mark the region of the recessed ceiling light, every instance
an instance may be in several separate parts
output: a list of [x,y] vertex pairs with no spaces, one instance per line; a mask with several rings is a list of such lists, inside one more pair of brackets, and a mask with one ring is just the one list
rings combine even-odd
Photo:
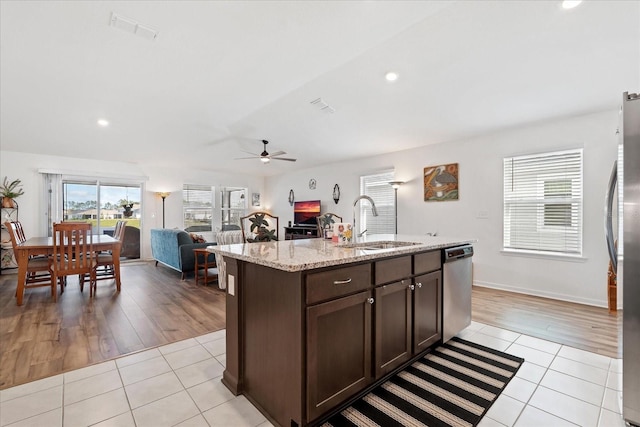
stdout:
[[565,9],[572,9],[578,6],[582,1],[583,0],[564,0],[562,3],[562,7]]
[[395,72],[389,72],[385,74],[385,79],[390,82],[396,81],[398,79],[399,75]]
[[97,122],[98,125],[102,127],[107,127],[109,125],[109,121],[105,119],[98,119]]

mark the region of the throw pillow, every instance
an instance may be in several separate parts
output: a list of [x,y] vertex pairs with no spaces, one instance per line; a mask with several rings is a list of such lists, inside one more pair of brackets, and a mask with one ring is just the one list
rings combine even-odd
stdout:
[[193,233],[189,233],[194,243],[202,243],[206,242],[206,241],[202,235],[200,235]]

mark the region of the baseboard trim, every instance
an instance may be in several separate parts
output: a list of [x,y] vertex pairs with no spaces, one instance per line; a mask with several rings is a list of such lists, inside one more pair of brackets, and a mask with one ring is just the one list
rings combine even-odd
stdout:
[[517,293],[547,298],[568,302],[583,304],[603,308],[608,308],[608,304],[607,301],[603,301],[587,298],[583,298],[551,292],[547,292],[525,288],[514,286],[481,281],[473,281],[475,286],[507,291]]

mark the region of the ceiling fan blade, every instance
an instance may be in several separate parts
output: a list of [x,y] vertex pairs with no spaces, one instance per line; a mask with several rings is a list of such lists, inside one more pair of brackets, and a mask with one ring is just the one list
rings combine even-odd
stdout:
[[287,153],[283,151],[278,151],[270,154],[271,157],[278,156],[285,154]]
[[253,159],[258,159],[261,157],[257,156],[252,156],[254,157],[250,157],[234,158],[234,160]]
[[271,157],[271,160],[281,160],[294,162],[298,159],[289,158],[275,157]]
[[260,157],[260,154],[255,153],[244,150],[239,150],[245,153],[250,154],[257,157]]

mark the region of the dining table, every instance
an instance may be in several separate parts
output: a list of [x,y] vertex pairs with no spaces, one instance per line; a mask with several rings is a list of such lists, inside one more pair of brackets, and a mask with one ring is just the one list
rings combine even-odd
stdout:
[[[14,253],[18,266],[18,279],[16,297],[18,306],[22,305],[27,274],[27,269],[29,258],[33,256],[44,255],[48,256],[53,254],[53,237],[32,237],[21,243],[16,246]],[[114,265],[116,285],[119,291],[121,286],[120,271],[120,254],[121,246],[119,241],[113,237],[105,234],[94,234],[92,237],[92,246],[94,252],[109,251],[112,253]]]

